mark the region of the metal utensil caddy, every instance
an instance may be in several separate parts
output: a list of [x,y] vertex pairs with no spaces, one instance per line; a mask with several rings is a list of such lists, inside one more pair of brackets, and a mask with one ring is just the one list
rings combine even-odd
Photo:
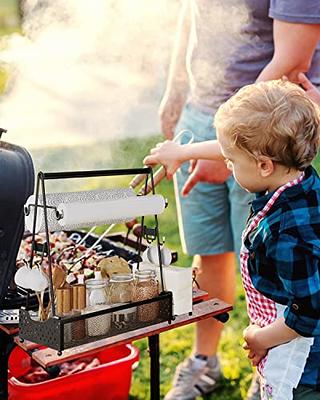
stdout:
[[[45,321],[40,322],[31,318],[29,312],[26,307],[20,309],[19,317],[20,341],[28,340],[57,350],[59,355],[65,349],[77,346],[147,326],[157,323],[167,321],[170,323],[173,319],[173,315],[172,292],[168,292],[164,291],[163,277],[158,218],[154,214],[155,228],[147,228],[144,224],[144,216],[141,217],[142,233],[139,238],[138,253],[139,257],[141,252],[142,235],[150,242],[155,240],[157,245],[160,271],[160,294],[155,298],[114,306],[109,308],[86,312],[78,315],[59,316],[56,312],[52,274],[52,260],[50,252],[50,244],[48,222],[48,208],[52,208],[46,203],[46,196],[45,181],[50,180],[81,178],[104,177],[145,174],[145,188],[148,185],[149,178],[152,185],[152,194],[155,194],[153,175],[152,169],[149,166],[144,168],[136,169],[102,170],[90,171],[55,172],[51,173],[38,172],[37,179],[34,208],[35,207],[33,224],[32,241],[32,250],[30,260],[30,268],[32,266],[36,245],[35,237],[37,214],[39,207],[43,208],[45,228],[45,242],[42,248],[46,249],[46,254],[48,261],[49,285],[49,294],[51,301],[51,316]],[[140,321],[136,320],[128,324],[120,329],[116,326],[112,325],[108,332],[105,334],[93,337],[86,334],[85,337],[78,340],[65,341],[65,330],[71,326],[71,330],[79,324],[79,321],[87,320],[91,318],[109,314],[123,310],[127,310],[131,308],[138,308],[146,304],[151,304],[157,302],[159,311],[157,319],[152,321]],[[42,195],[42,206],[39,202],[40,190]]]

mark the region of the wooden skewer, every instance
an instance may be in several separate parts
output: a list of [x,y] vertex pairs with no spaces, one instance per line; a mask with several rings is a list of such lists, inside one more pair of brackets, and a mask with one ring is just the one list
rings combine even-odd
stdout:
[[36,294],[39,304],[39,310],[38,317],[39,315],[39,320],[42,321],[46,320],[46,313],[44,309],[42,298],[43,297],[41,297],[39,292],[36,292]]
[[132,189],[133,189],[140,185],[146,178],[146,174],[139,174],[135,176],[131,181],[129,185]]
[[[62,268],[58,266],[55,266],[53,270],[52,279],[53,283],[54,295],[55,297],[56,291],[56,290],[64,285],[66,280],[66,271]],[[48,318],[52,302],[52,299],[50,298],[47,308],[44,311],[45,315],[45,319],[47,319]]]

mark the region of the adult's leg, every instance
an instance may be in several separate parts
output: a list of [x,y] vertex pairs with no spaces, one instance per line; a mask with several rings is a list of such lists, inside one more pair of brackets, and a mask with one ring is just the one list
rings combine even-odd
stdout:
[[[230,222],[230,211],[227,184],[198,183],[192,190],[187,197],[181,197],[180,192],[188,176],[188,163],[184,163],[175,176],[175,190],[180,234],[183,250],[190,255],[202,255],[194,259],[203,272],[197,278],[201,288],[209,292],[210,297],[217,297],[231,303],[233,302],[235,273],[232,232]],[[194,345],[194,354],[179,365],[176,371],[172,388],[165,398],[167,400],[185,400],[194,399],[198,396],[213,391],[217,386],[217,381],[221,375],[219,360],[215,356],[223,324],[213,319],[197,323],[196,338]],[[215,138],[212,116],[206,115],[191,107],[187,107],[183,113],[176,132],[187,129],[192,131],[196,142]],[[190,139],[190,135],[186,134],[181,138],[181,142],[186,142]]]
[[[233,239],[230,221],[229,189],[227,184],[198,183],[185,199],[180,196],[181,189],[189,175],[188,170],[188,163],[184,163],[177,173],[175,180],[175,190],[177,203],[179,227],[184,252],[195,256],[193,265],[199,267],[200,273],[197,277],[200,288],[208,292],[210,298],[216,297],[233,304],[235,289],[235,257],[233,251]],[[192,131],[197,142],[214,138],[216,134],[213,125],[213,117],[202,113],[188,106],[184,111],[176,131],[186,129]],[[223,324],[214,319],[209,319],[197,323],[194,351],[199,354],[206,356],[212,356],[216,354],[218,344]],[[186,132],[186,137],[180,140],[187,141],[190,136]]]
[[[201,288],[208,292],[210,298],[218,298],[228,303],[233,304],[235,292],[235,255],[232,251],[228,253],[204,256],[196,256],[193,264],[199,266],[200,270],[197,276],[197,280]],[[212,318],[201,321],[196,324],[196,335],[194,347],[194,353],[210,356],[214,356],[216,354],[219,341],[223,327],[222,323]]]

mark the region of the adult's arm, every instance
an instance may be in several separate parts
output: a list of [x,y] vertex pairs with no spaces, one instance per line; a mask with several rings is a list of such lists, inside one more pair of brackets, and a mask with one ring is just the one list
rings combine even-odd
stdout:
[[174,130],[182,111],[183,106],[186,100],[187,94],[189,89],[188,76],[186,65],[186,59],[191,23],[191,19],[190,0],[184,0],[182,3],[179,17],[177,30],[170,64],[166,90],[159,108],[159,114],[162,132],[167,139],[173,139]]
[[290,81],[299,82],[298,76],[299,72],[307,72],[310,67],[313,55],[320,37],[320,24],[310,24],[286,22],[280,20],[274,19],[273,24],[274,52],[273,58],[260,74],[256,81],[263,81],[275,79],[280,79],[284,75],[288,77]]
[[[294,82],[301,83],[301,74],[299,79],[299,73],[306,72],[309,70],[312,58],[318,42],[320,38],[320,24],[310,23],[310,24],[294,22],[287,22],[274,18],[273,23],[274,54],[272,59],[262,71],[256,81],[264,81],[283,78],[284,74],[290,80]],[[200,181],[205,181],[210,182],[211,177],[210,170],[206,165],[207,161],[202,164],[198,164],[195,170],[186,182],[183,191],[187,193]],[[317,93],[315,93],[317,99],[318,98]],[[311,97],[314,101],[316,99]]]

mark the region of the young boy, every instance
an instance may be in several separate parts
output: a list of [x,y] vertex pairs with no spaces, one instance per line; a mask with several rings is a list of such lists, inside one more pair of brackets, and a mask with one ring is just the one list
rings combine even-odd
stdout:
[[257,193],[256,198],[252,203],[250,216],[243,234],[243,243],[240,256],[242,278],[247,300],[247,306],[250,322],[244,333],[244,347],[248,352],[248,356],[257,368],[260,375],[262,399],[282,400],[299,399],[320,400],[320,179],[311,164],[317,153],[320,135],[320,122],[319,109],[297,85],[281,81],[271,81],[246,86],[220,107],[215,117],[218,141],[210,141],[197,144],[181,145],[169,141],[158,145],[145,160],[146,164],[162,163],[167,168],[167,176],[171,177],[182,162],[191,159],[224,159],[240,185],[249,192]]

